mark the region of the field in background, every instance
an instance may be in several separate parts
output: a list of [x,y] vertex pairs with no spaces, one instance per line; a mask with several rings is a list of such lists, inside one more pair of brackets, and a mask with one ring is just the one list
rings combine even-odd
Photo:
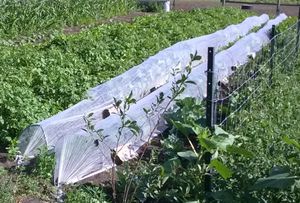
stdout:
[[0,22],[0,38],[5,39],[19,38],[22,36],[30,36],[61,29],[65,26],[71,26],[83,24],[88,24],[95,21],[111,17],[113,16],[125,14],[137,8],[136,0],[57,0],[2,0],[0,3],[0,11],[1,15]]

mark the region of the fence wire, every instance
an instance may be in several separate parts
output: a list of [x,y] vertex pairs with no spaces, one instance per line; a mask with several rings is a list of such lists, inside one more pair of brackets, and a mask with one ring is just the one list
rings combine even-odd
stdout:
[[270,88],[271,85],[278,72],[293,72],[293,66],[298,57],[299,39],[298,22],[286,29],[286,30],[271,37],[271,41],[275,41],[272,50],[272,43],[269,44],[260,51],[254,58],[250,57],[248,63],[239,67],[232,67],[234,73],[227,78],[226,83],[218,81],[216,86],[214,98],[212,102],[214,106],[214,123],[220,126],[225,130],[230,130],[240,126],[246,121],[238,115],[240,112],[251,113],[251,102],[255,99],[260,99],[263,95],[262,93]]

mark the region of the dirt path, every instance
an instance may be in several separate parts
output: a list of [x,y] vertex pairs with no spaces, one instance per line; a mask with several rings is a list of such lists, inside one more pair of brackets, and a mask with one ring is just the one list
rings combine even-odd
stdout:
[[[138,12],[132,12],[127,15],[114,17],[109,19],[96,22],[91,25],[83,25],[79,26],[67,27],[63,30],[64,34],[74,34],[82,31],[83,30],[103,24],[105,24],[117,22],[132,22],[134,18],[141,16],[150,15],[153,13],[140,12],[136,11]],[[191,10],[197,8],[205,8],[220,7],[222,6],[221,2],[212,0],[203,1],[197,0],[176,0],[175,7],[172,6],[172,10],[187,10],[185,11]],[[276,5],[253,4],[251,4],[252,8],[252,11],[257,12],[255,13],[261,14],[266,13],[270,15],[275,15],[276,13]],[[281,11],[290,16],[298,16],[298,6],[282,6],[280,7]],[[226,3],[225,7],[230,7],[241,8],[242,3]],[[171,1],[171,4],[173,4],[173,1]]]
[[69,27],[65,27],[63,30],[64,34],[74,34],[86,29],[88,29],[91,27],[95,27],[102,24],[108,24],[118,22],[132,22],[134,18],[141,16],[151,15],[153,13],[149,13],[136,11],[137,12],[132,12],[127,15],[120,16],[116,16],[109,19],[97,21],[90,25],[84,25]]
[[[222,6],[221,2],[215,1],[202,1],[192,0],[188,1],[184,0],[176,0],[175,6],[176,7],[172,9],[179,10],[190,10],[196,8],[203,8],[220,7]],[[254,11],[260,14],[266,13],[270,15],[275,15],[276,13],[276,5],[253,4],[252,4],[251,3],[252,9],[252,11]],[[286,6],[286,5],[280,7],[281,12],[283,12],[289,16],[298,16],[298,12],[299,6]],[[226,3],[225,7],[232,7],[241,8],[242,3]]]

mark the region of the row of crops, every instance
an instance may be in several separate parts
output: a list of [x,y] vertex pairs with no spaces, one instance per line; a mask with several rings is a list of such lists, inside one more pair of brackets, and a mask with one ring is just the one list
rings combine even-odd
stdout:
[[85,24],[89,24],[97,21],[106,18],[127,13],[132,10],[136,9],[136,0],[0,0],[0,11],[1,15],[0,20],[0,38],[7,39],[17,38],[21,36],[31,36],[35,34],[45,33],[54,29],[60,30],[65,26],[71,26]]
[[241,21],[251,14],[235,9],[207,9],[187,12],[175,12],[138,18],[132,23],[119,23],[102,25],[87,31],[72,35],[60,35],[49,41],[39,44],[27,44],[19,46],[0,45],[0,105],[0,111],[1,147],[5,146],[5,137],[16,137],[24,127],[39,120],[44,119],[68,107],[84,98],[87,89],[108,80],[133,66],[138,64],[148,57],[178,41],[210,33]]

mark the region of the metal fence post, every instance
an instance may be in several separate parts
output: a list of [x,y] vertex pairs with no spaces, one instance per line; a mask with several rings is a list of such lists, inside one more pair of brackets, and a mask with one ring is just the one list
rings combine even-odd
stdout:
[[276,12],[276,16],[278,16],[280,13],[280,0],[277,0]]
[[225,6],[226,0],[221,0],[223,8]]
[[164,11],[166,12],[170,12],[170,2],[171,1],[167,0],[165,1],[164,2]]
[[[215,102],[214,101],[214,87],[215,89],[214,80],[214,48],[209,46],[208,50],[208,54],[207,71],[207,90],[206,109],[206,123],[211,132],[213,132],[215,112],[214,109]],[[208,172],[204,177],[204,186],[205,192],[211,192],[211,176]],[[211,160],[211,154],[207,152],[205,155],[205,164],[209,164]]]
[[298,54],[299,48],[299,44],[300,30],[300,7],[299,5],[298,14],[298,18],[297,27],[297,31],[296,46],[296,54]]
[[271,38],[271,42],[270,57],[271,57],[270,60],[270,71],[269,80],[269,84],[272,85],[273,71],[274,67],[274,63],[275,51],[274,53],[275,47],[275,38],[276,30],[275,25],[272,25]]

